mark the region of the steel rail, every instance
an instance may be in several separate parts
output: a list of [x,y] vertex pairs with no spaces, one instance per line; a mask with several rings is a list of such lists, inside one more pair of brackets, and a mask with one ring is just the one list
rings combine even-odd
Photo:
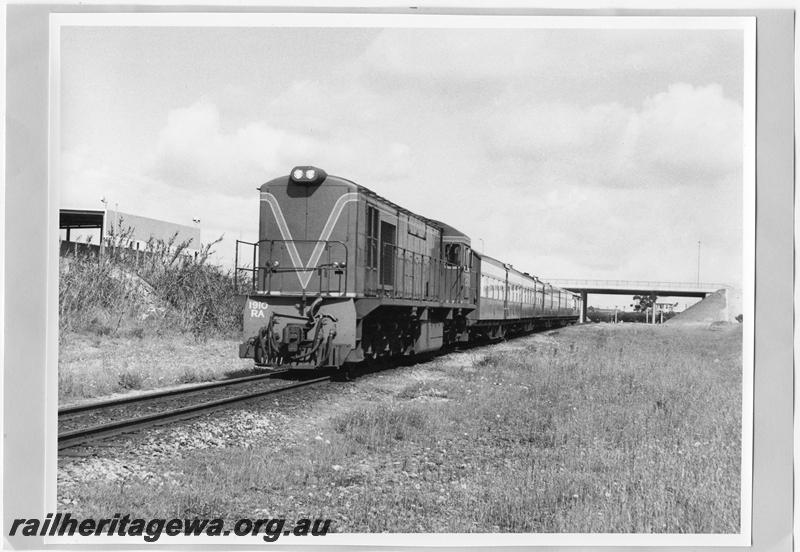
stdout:
[[61,450],[73,447],[96,439],[118,435],[127,432],[168,422],[172,422],[189,418],[224,407],[230,404],[315,384],[330,380],[329,376],[295,383],[277,388],[269,389],[206,402],[129,419],[121,420],[65,432],[58,434],[58,449]]
[[288,369],[276,372],[247,376],[218,381],[207,382],[170,389],[138,394],[116,398],[61,407],[58,411],[59,416],[82,412],[136,402],[144,402],[151,399],[186,394],[234,385],[251,381],[266,379],[288,372]]

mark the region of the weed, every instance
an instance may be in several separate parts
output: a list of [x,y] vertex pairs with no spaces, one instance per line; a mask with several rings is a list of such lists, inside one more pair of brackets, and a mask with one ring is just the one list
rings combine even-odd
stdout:
[[376,448],[392,442],[408,439],[419,433],[428,421],[426,416],[418,409],[405,406],[393,406],[354,410],[336,419],[334,423],[334,428],[346,438],[369,448]]
[[133,371],[125,371],[119,374],[118,384],[121,389],[126,390],[142,389],[143,377],[139,372]]
[[425,394],[426,389],[428,389],[428,385],[423,382],[416,382],[409,385],[404,388],[396,395],[398,399],[405,400],[417,398]]
[[204,378],[193,368],[189,367],[185,367],[183,374],[181,378],[181,383],[196,383],[204,380]]
[[477,358],[473,360],[472,365],[476,368],[493,368],[497,366],[499,358],[499,356],[495,354],[487,354]]

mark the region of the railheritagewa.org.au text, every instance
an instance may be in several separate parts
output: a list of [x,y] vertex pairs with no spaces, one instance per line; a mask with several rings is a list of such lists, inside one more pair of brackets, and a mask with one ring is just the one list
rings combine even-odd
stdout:
[[14,519],[9,531],[9,536],[100,536],[141,537],[147,542],[156,542],[162,535],[173,536],[249,536],[260,537],[267,542],[273,542],[282,536],[324,536],[330,531],[331,519],[302,519],[292,522],[279,518],[255,519],[244,518],[236,520],[231,529],[226,529],[225,520],[218,518],[209,519],[155,518],[149,519],[133,518],[129,515],[116,514],[110,518],[76,518],[67,513],[49,514],[44,519],[36,518],[20,518]]

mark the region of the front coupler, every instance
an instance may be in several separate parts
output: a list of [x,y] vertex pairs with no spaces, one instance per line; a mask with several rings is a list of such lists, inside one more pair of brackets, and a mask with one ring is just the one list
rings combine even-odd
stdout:
[[356,332],[356,313],[353,299],[318,297],[309,302],[303,297],[284,297],[248,296],[245,302],[243,317],[244,342],[239,345],[239,357],[254,359],[256,365],[277,368],[304,368],[309,369],[340,366],[355,346]]

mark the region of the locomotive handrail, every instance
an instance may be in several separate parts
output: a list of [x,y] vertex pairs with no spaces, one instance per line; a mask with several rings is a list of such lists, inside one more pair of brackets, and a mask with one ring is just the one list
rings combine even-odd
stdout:
[[272,277],[273,273],[318,271],[319,278],[318,281],[320,293],[331,293],[330,280],[329,278],[327,290],[323,290],[322,270],[328,271],[335,266],[330,261],[330,244],[340,245],[344,252],[344,265],[335,268],[336,271],[341,270],[337,292],[346,292],[346,289],[342,289],[342,281],[341,274],[345,273],[349,267],[349,252],[345,243],[339,240],[320,240],[298,239],[291,240],[281,239],[273,239],[271,240],[260,240],[256,243],[258,248],[263,243],[270,243],[270,248],[269,257],[274,258],[273,250],[276,243],[301,243],[316,244],[323,243],[328,254],[328,263],[320,265],[318,259],[314,266],[306,266],[283,269],[277,269],[277,267],[264,267],[267,271],[268,277],[267,288],[271,290]]
[[[252,292],[270,291],[272,287],[272,278],[274,274],[319,272],[317,283],[321,293],[341,292],[347,286],[346,275],[350,267],[349,250],[344,242],[337,240],[265,240],[254,242],[236,240],[234,283],[237,294],[245,284]],[[384,282],[382,276],[383,267],[374,273],[374,281],[364,280],[364,294],[436,302],[458,303],[470,299],[462,297],[464,290],[463,278],[465,267],[442,258],[418,252],[392,244],[382,243],[375,253],[385,262],[387,258],[394,259],[390,279]],[[324,259],[313,266],[271,266],[259,264],[259,249],[269,243],[270,249],[269,258],[273,258],[275,245],[291,243],[324,244],[328,255],[327,263]],[[332,249],[329,245],[342,246],[344,255],[344,265],[335,266],[330,258]],[[253,247],[251,265],[240,266],[241,259],[251,257],[241,253],[240,246]],[[330,270],[341,271],[338,285],[331,286]],[[247,276],[248,282],[242,282],[243,275]],[[363,267],[368,271],[378,267]],[[325,285],[327,276],[327,290]]]
[[[465,268],[444,259],[410,250],[393,244],[383,243],[382,247],[386,249],[387,253],[380,255],[401,261],[401,267],[394,266],[392,271],[391,282],[376,282],[371,286],[365,285],[365,293],[378,295],[382,294],[396,298],[429,301],[460,302],[460,294],[463,289],[462,276]],[[428,278],[424,279],[426,269]],[[410,285],[406,284],[410,279]],[[409,261],[411,265],[409,271]]]
[[[239,272],[250,273],[250,291],[264,291],[268,293],[271,289],[272,277],[274,273],[304,272],[319,271],[319,289],[321,293],[332,293],[329,277],[327,289],[323,289],[322,272],[327,272],[332,269],[339,273],[339,283],[337,293],[347,291],[342,289],[342,277],[349,268],[349,251],[346,244],[339,240],[314,240],[300,239],[296,240],[274,239],[275,240],[266,239],[255,242],[248,242],[241,240],[236,241],[234,280],[235,292],[239,294]],[[282,267],[259,264],[259,249],[268,242],[270,246],[269,259],[274,258],[274,247],[276,243],[285,243],[297,244],[304,243],[325,244],[324,250],[328,255],[327,262],[320,264],[318,259],[314,266],[306,265],[302,266]],[[239,266],[239,253],[240,245],[253,246],[252,261],[252,266]],[[341,246],[344,253],[344,262],[337,266],[330,259],[331,245]],[[259,280],[263,281],[264,286],[259,286]],[[259,278],[260,272],[263,272],[263,277]],[[343,283],[346,289],[346,277]]]

